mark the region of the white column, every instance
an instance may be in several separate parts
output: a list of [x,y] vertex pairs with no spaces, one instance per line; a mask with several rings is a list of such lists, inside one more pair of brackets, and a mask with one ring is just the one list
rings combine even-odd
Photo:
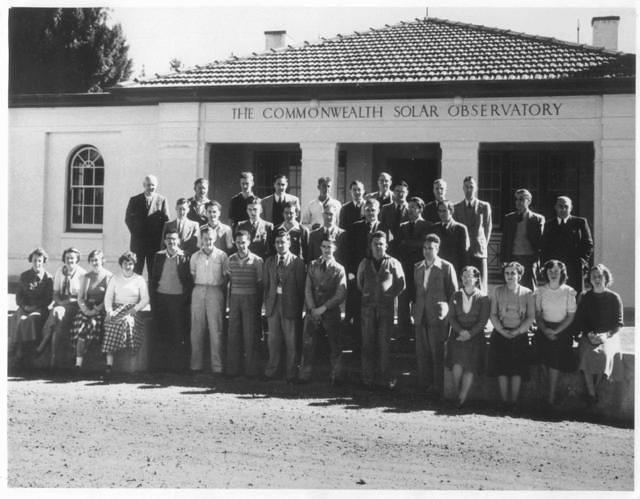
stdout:
[[470,141],[445,141],[440,143],[442,154],[441,162],[442,166],[441,176],[447,183],[447,195],[448,199],[454,202],[461,200],[464,196],[462,189],[463,179],[470,175],[478,179],[478,158],[479,146],[478,142]]
[[331,177],[333,181],[332,185],[331,196],[335,198],[337,191],[337,143],[333,142],[306,142],[300,144],[302,160],[301,173],[301,203],[304,208],[318,193],[317,188],[317,178],[325,176]]

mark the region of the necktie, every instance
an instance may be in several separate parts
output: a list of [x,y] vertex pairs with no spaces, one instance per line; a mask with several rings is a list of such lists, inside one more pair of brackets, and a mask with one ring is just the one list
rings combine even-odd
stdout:
[[280,255],[279,258],[278,263],[278,267],[282,268],[283,266],[284,268],[284,256]]
[[322,259],[321,268],[323,272],[327,270],[327,263],[324,259],[323,261]]

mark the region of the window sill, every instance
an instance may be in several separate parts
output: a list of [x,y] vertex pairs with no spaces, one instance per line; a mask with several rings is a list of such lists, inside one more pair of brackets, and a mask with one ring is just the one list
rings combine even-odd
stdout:
[[103,232],[65,232],[61,235],[61,239],[65,240],[66,239],[75,239],[96,240],[103,240]]

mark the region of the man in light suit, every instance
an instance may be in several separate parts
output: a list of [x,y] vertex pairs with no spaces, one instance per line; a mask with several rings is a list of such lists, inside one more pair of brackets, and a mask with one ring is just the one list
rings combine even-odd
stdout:
[[574,288],[579,295],[583,291],[584,273],[589,266],[593,250],[593,242],[590,230],[585,218],[571,216],[572,204],[571,198],[565,196],[561,196],[556,199],[555,210],[557,216],[545,224],[542,237],[542,263],[552,259],[557,259],[566,264],[568,277],[567,284]]
[[276,234],[275,239],[276,254],[270,257],[265,261],[263,274],[264,300],[265,313],[268,323],[268,343],[269,357],[264,375],[268,379],[273,379],[279,367],[282,347],[284,342],[286,352],[285,375],[287,382],[293,382],[296,378],[296,329],[302,316],[302,310],[304,302],[305,282],[305,266],[303,260],[290,252],[290,236],[286,231],[281,231]]
[[526,189],[518,189],[515,193],[515,201],[516,211],[510,213],[505,216],[502,229],[503,231],[501,245],[501,262],[518,261],[524,268],[524,273],[521,280],[522,285],[534,291],[537,281],[536,277],[539,261],[542,234],[545,222],[545,217],[528,209],[532,200],[532,194]]
[[147,175],[144,179],[143,184],[144,192],[130,198],[126,211],[125,222],[131,234],[130,250],[136,254],[137,262],[133,270],[141,276],[146,261],[148,273],[153,267],[153,259],[156,252],[160,250],[163,228],[165,222],[169,220],[168,204],[166,198],[156,192],[158,181],[154,175]]
[[295,202],[298,212],[300,209],[300,203],[297,197],[286,192],[288,185],[288,178],[284,175],[280,174],[275,176],[274,181],[274,194],[268,196],[262,199],[262,218],[267,221],[272,223],[276,227],[284,221],[283,211],[286,203]]
[[415,265],[414,276],[416,295],[414,310],[414,319],[416,334],[416,349],[418,384],[419,388],[428,387],[427,394],[437,399],[441,398],[444,393],[444,347],[448,329],[446,318],[448,311],[448,302],[457,288],[457,277],[454,267],[448,262],[438,257],[440,238],[434,234],[429,234],[424,239],[423,250],[424,260]]
[[166,249],[165,239],[165,235],[170,232],[176,232],[179,237],[179,246],[186,255],[189,256],[198,250],[199,236],[199,226],[198,222],[189,219],[187,216],[189,209],[189,201],[185,198],[179,198],[176,204],[176,212],[177,218],[164,224],[162,235],[162,248]]
[[471,176],[466,176],[463,182],[463,188],[465,199],[454,205],[453,217],[456,221],[465,225],[467,229],[470,241],[470,246],[467,255],[467,263],[479,269],[481,276],[481,286],[483,291],[487,292],[487,277],[488,269],[487,265],[488,251],[488,243],[490,239],[492,230],[492,222],[491,207],[489,203],[480,200],[476,198],[477,188],[477,184],[475,178]]

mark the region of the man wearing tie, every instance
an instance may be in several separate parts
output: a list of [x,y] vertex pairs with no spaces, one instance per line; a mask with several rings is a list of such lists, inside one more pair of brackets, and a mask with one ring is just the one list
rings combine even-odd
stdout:
[[156,192],[158,181],[154,175],[147,175],[144,179],[143,184],[144,192],[130,198],[126,211],[125,222],[131,234],[130,250],[136,254],[137,262],[133,270],[138,274],[142,274],[146,260],[148,273],[153,267],[153,259],[156,252],[160,250],[163,229],[165,222],[169,220],[169,212],[166,198]]
[[539,260],[542,233],[545,222],[545,217],[528,209],[532,200],[532,194],[526,189],[518,189],[515,193],[515,201],[516,211],[507,214],[504,219],[501,246],[501,262],[518,261],[524,268],[524,273],[521,280],[522,285],[534,291],[537,280],[536,276]]
[[187,217],[191,220],[196,222],[199,226],[207,223],[206,210],[206,204],[211,200],[207,197],[209,186],[209,182],[206,178],[200,177],[194,183],[194,196],[188,199],[188,212]]
[[350,191],[352,200],[344,204],[340,212],[339,223],[339,227],[347,231],[353,223],[363,219],[364,201],[364,186],[362,182],[358,180],[354,180],[350,186]]
[[323,225],[310,233],[309,238],[309,249],[308,258],[309,262],[319,258],[322,254],[321,246],[323,239],[330,235],[335,239],[336,248],[335,253],[336,260],[342,264],[344,259],[345,246],[344,242],[345,236],[345,231],[337,226],[337,220],[338,216],[337,209],[333,204],[327,204],[323,209],[322,215],[323,217]]
[[391,190],[392,179],[391,175],[385,172],[381,172],[379,176],[377,181],[378,187],[378,191],[372,193],[368,196],[378,201],[381,207],[393,202],[393,194]]
[[407,198],[409,191],[409,186],[405,181],[401,181],[394,186],[393,193],[394,202],[381,207],[379,216],[382,224],[390,233],[388,242],[389,246],[389,253],[393,256],[397,257],[397,242],[400,224],[409,220]]
[[229,256],[234,250],[234,244],[231,227],[225,224],[220,221],[221,209],[221,205],[216,201],[209,201],[205,207],[205,211],[208,223],[200,227],[201,233],[204,229],[209,228],[213,230],[210,233],[212,239],[215,247],[223,251]]
[[443,179],[438,179],[434,181],[433,186],[434,201],[427,203],[424,208],[423,217],[427,222],[435,224],[439,222],[440,220],[437,209],[437,203],[446,200],[447,186],[447,182]]
[[415,325],[418,386],[422,389],[427,388],[427,394],[438,400],[444,395],[444,347],[448,329],[446,319],[448,312],[448,302],[457,288],[457,279],[455,270],[451,264],[438,256],[440,241],[438,236],[434,234],[429,234],[424,238],[423,251],[424,259],[415,265],[414,276],[416,295],[414,310],[414,321]]
[[453,217],[456,221],[465,225],[467,229],[470,241],[470,246],[467,255],[467,262],[480,270],[481,278],[481,286],[483,291],[487,292],[487,277],[488,269],[487,265],[488,249],[488,243],[490,240],[492,229],[492,222],[491,207],[489,203],[477,199],[477,185],[474,177],[468,175],[463,182],[463,188],[465,199],[454,205]]
[[575,289],[578,294],[582,293],[584,280],[584,272],[588,268],[593,249],[593,242],[590,230],[585,218],[571,216],[572,204],[571,198],[564,196],[558,196],[555,206],[556,216],[545,224],[542,239],[542,261],[545,262],[551,259],[557,259],[566,264],[568,277],[567,284]]
[[185,198],[179,198],[176,204],[176,212],[177,218],[164,224],[162,235],[162,248],[166,249],[165,239],[165,235],[170,232],[177,232],[179,239],[179,248],[188,256],[194,253],[198,250],[199,232],[200,228],[198,222],[189,219],[187,214],[189,207],[189,201]]
[[245,231],[250,234],[250,242],[249,249],[253,254],[257,255],[264,260],[268,256],[272,253],[273,224],[262,219],[261,214],[262,205],[260,198],[254,197],[248,200],[247,207],[248,220],[239,223],[237,227],[237,231]]
[[276,254],[270,257],[265,261],[263,274],[264,300],[265,313],[268,323],[268,343],[269,357],[264,375],[268,379],[274,379],[280,364],[281,353],[284,342],[285,350],[285,377],[288,382],[293,382],[296,377],[296,328],[302,315],[302,310],[304,302],[305,266],[303,260],[290,252],[290,238],[287,232],[281,231],[276,234],[275,239]]
[[274,181],[274,194],[265,197],[262,201],[262,218],[267,221],[272,223],[276,227],[284,221],[283,209],[287,203],[295,203],[299,211],[300,207],[299,199],[295,196],[287,193],[286,190],[288,186],[288,178],[284,175],[280,174],[275,176]]

